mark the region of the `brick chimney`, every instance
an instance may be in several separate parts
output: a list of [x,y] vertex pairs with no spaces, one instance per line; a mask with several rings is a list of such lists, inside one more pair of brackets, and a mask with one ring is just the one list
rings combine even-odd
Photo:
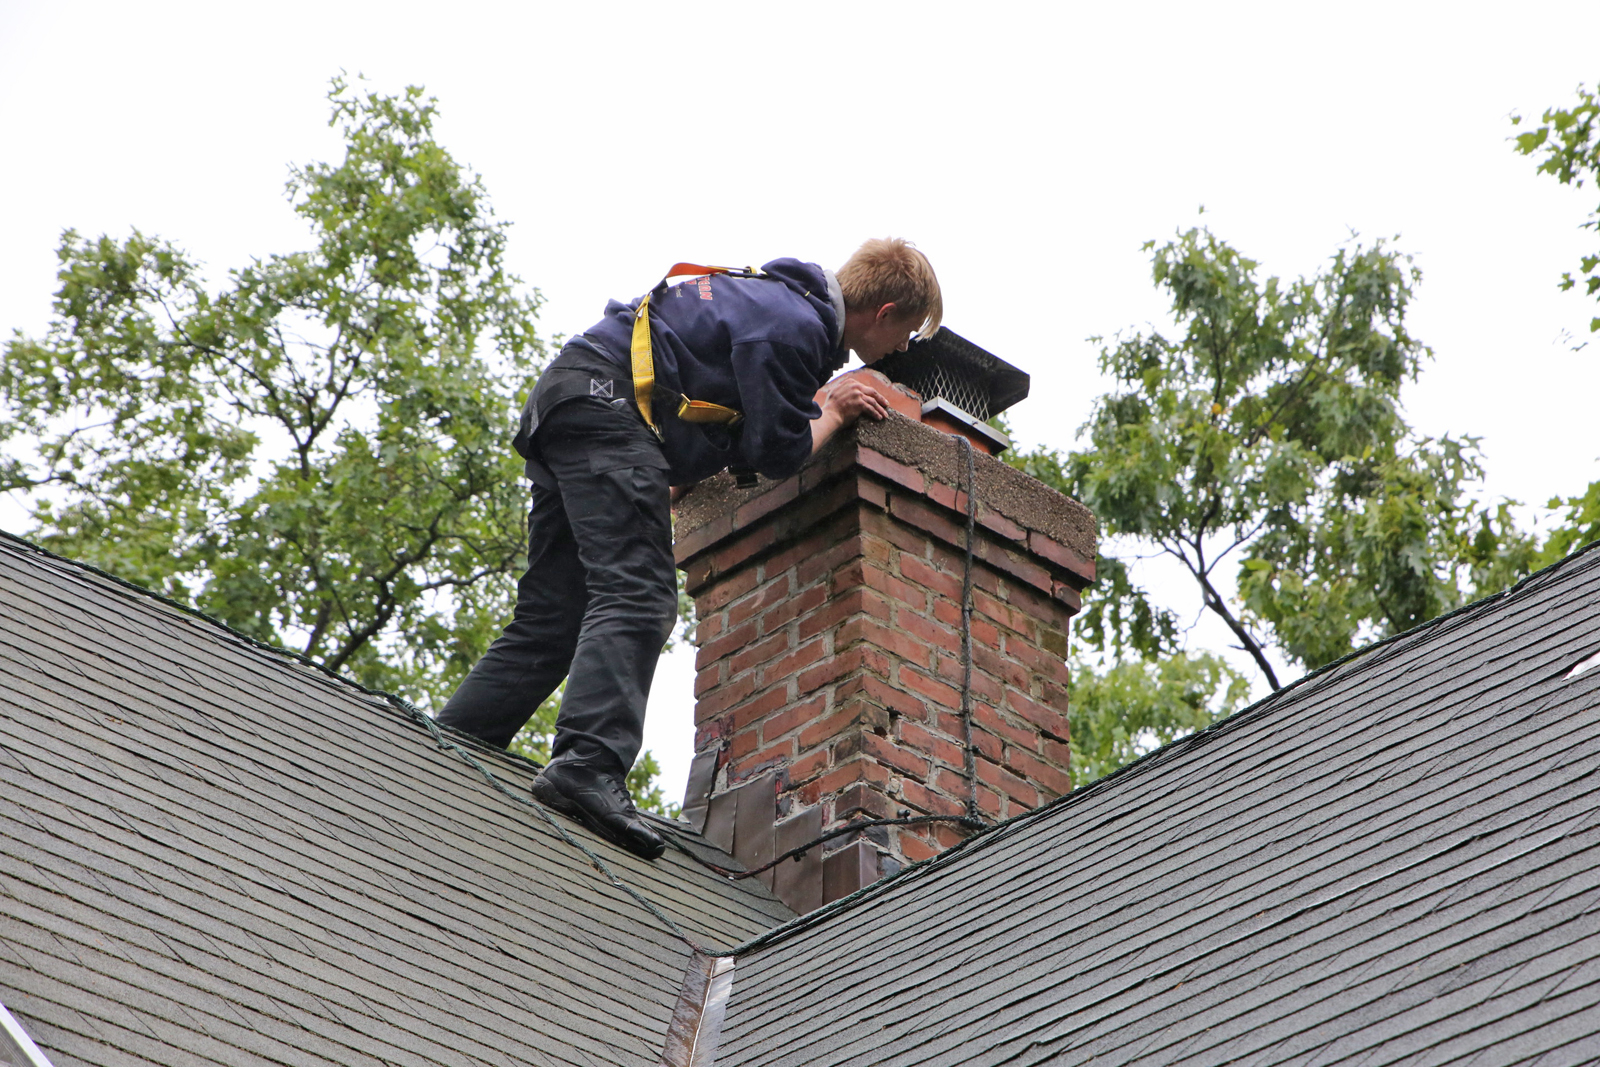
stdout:
[[[676,553],[697,613],[696,753],[685,801],[685,817],[751,867],[856,819],[963,814],[975,788],[968,775],[962,716],[962,603],[967,521],[967,455],[960,439],[919,422],[911,411],[845,430],[793,478],[740,490],[728,474],[704,482],[683,498],[675,515]],[[989,823],[1026,811],[1070,790],[1067,715],[1067,626],[1093,573],[1096,523],[1085,507],[986,454],[972,455],[978,504],[973,542],[970,701],[978,812]],[[872,828],[837,838],[764,876],[784,901],[802,913],[960,841],[968,831],[949,822]]]

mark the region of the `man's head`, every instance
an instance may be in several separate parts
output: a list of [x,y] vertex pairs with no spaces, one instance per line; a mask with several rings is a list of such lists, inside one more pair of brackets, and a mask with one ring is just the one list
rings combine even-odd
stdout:
[[864,363],[872,363],[891,351],[904,351],[912,334],[926,338],[938,329],[942,316],[942,299],[938,281],[928,259],[909,242],[898,238],[868,239],[836,273],[847,309],[843,343],[857,353]]

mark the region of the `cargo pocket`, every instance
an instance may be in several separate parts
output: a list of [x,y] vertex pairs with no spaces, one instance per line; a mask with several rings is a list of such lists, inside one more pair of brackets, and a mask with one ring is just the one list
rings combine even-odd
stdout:
[[670,466],[661,449],[652,439],[629,439],[622,441],[604,440],[589,455],[590,473],[601,474],[620,469],[638,467],[667,470]]

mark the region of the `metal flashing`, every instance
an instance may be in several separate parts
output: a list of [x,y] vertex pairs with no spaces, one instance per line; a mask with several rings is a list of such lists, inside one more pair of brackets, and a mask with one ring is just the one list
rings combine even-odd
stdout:
[[50,1061],[32,1040],[12,1014],[0,1003],[0,1067],[52,1067]]
[[995,454],[1004,451],[1011,446],[1011,438],[942,398],[935,398],[922,404],[921,410],[923,417],[936,412],[942,414],[952,419],[989,442],[994,446]]
[[714,1067],[728,998],[731,990],[735,963],[733,957],[708,957],[697,952],[693,954],[668,1028],[660,1067]]

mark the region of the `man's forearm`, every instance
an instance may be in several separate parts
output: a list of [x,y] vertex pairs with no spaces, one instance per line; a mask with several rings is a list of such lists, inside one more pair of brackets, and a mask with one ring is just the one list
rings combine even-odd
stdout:
[[811,452],[813,456],[844,424],[844,420],[836,410],[830,407],[824,407],[820,416],[816,419],[812,420],[810,425],[812,441]]

